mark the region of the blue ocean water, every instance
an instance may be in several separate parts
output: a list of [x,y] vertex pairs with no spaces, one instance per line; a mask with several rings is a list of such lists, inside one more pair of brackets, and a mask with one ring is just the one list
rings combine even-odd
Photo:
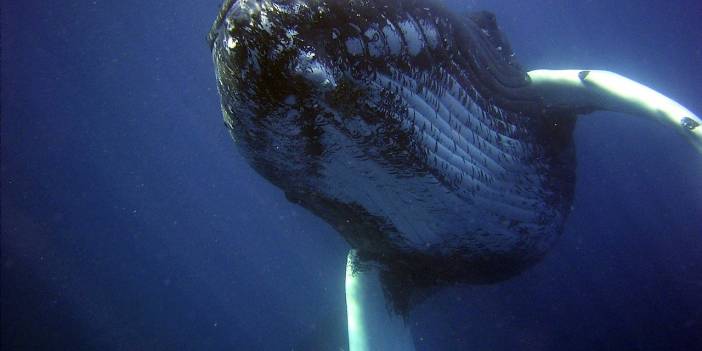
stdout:
[[[1,173],[2,350],[337,350],[346,348],[343,279],[347,245],[330,227],[301,208],[287,202],[282,193],[258,176],[239,156],[223,126],[210,54],[204,39],[219,6],[219,1],[85,1],[59,2],[2,0]],[[675,133],[645,119],[600,112],[580,119],[576,132],[578,176],[574,209],[562,239],[545,261],[515,279],[493,286],[455,287],[439,292],[418,306],[410,317],[418,350],[701,350],[702,344],[702,157]],[[702,114],[702,5],[699,1],[605,0],[577,1],[473,1],[453,1],[456,10],[487,9],[494,12],[524,67],[609,69],[650,85]]]

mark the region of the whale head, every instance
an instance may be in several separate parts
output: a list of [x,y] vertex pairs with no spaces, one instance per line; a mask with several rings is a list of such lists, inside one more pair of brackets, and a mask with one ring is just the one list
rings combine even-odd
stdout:
[[572,202],[575,164],[571,133],[575,122],[568,111],[549,111],[525,87],[530,83],[490,13],[456,16],[436,1],[322,0],[226,1],[208,37],[214,59],[224,119],[242,154],[261,175],[283,190],[289,200],[304,207],[330,224],[358,251],[361,260],[381,265],[397,279],[427,286],[452,282],[487,283],[509,278],[541,259],[559,236]]

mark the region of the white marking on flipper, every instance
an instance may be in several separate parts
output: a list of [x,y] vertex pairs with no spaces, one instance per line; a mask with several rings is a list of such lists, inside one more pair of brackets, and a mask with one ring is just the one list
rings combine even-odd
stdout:
[[352,250],[348,253],[346,269],[345,290],[347,309],[349,345],[350,351],[368,351],[372,350],[395,351],[415,351],[414,343],[409,325],[405,322],[404,318],[393,311],[388,301],[380,279],[380,269],[370,264],[362,270],[354,266],[358,262],[356,251]]
[[590,70],[536,70],[528,72],[533,87],[548,105],[579,106],[645,116],[658,121],[675,129],[686,137],[701,154],[702,151],[702,120],[688,109],[672,99],[642,84],[620,75],[609,71]]

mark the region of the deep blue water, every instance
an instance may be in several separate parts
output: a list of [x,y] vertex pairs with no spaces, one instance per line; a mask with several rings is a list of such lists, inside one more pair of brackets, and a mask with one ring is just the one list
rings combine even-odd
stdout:
[[[210,54],[204,39],[219,6],[218,0],[194,1],[2,1],[1,172],[2,218],[2,350],[338,350],[345,342],[343,275],[347,245],[332,229],[306,211],[286,202],[281,192],[261,179],[238,155],[222,123]],[[600,112],[580,119],[576,132],[578,176],[574,211],[561,241],[544,262],[519,277],[498,285],[448,288],[425,301],[411,315],[418,350],[702,350],[702,157],[675,133],[647,120]],[[488,9],[494,11],[526,68],[587,68],[612,70],[655,87],[700,114],[702,110],[702,2],[635,0],[547,1],[474,1],[457,2],[457,9]]]

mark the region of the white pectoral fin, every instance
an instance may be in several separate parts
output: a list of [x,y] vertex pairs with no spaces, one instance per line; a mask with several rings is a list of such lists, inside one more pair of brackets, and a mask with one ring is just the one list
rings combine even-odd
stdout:
[[587,107],[594,109],[607,110],[649,117],[675,129],[691,141],[697,150],[702,154],[702,120],[696,115],[682,105],[662,94],[644,85],[613,72],[596,70],[535,70],[528,72],[533,89],[542,97],[547,105]]
[[357,261],[355,250],[351,250],[348,255],[346,270],[345,289],[347,308],[349,347],[350,351],[414,351],[415,349],[411,331],[404,318],[393,311],[384,292],[380,278],[380,270],[376,267],[370,267],[360,270],[355,266]]

